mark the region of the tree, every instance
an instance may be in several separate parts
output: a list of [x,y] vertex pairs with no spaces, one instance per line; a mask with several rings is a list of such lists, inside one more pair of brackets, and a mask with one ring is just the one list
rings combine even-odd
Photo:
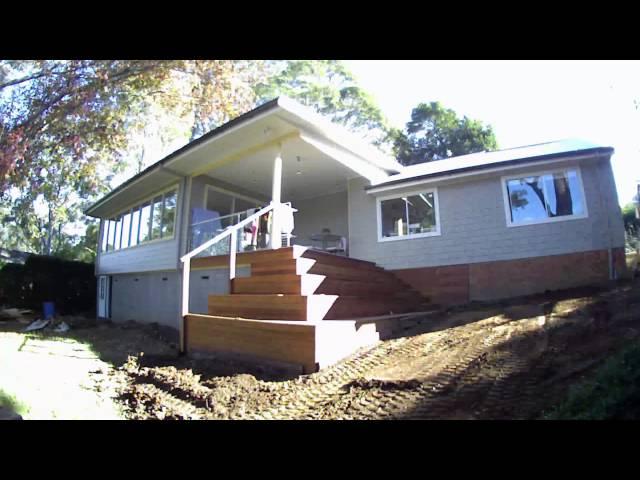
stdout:
[[[567,176],[561,175],[546,176],[546,175],[523,178],[519,182],[522,188],[515,188],[510,185],[510,203],[513,209],[525,208],[529,203],[529,197],[527,187],[533,192],[543,208],[550,217],[564,216],[573,214],[573,199]],[[555,212],[545,196],[542,184],[551,180],[551,184],[549,187],[553,192],[553,197],[555,200]]]
[[286,95],[306,105],[373,143],[384,148],[386,144],[390,144],[392,131],[384,115],[371,96],[358,86],[352,74],[340,61],[330,60],[296,60],[294,61],[279,61],[269,62],[266,66],[268,73],[264,80],[256,84],[254,90],[260,104],[279,96]]
[[411,119],[406,125],[406,132],[396,130],[392,134],[394,142],[394,150],[399,161],[405,165],[409,165],[443,159],[450,157],[483,151],[491,151],[497,149],[497,142],[491,126],[483,126],[482,122],[465,117],[459,118],[453,110],[444,108],[439,102],[432,102],[428,104],[421,103],[411,111]]
[[[16,222],[30,247],[38,253],[51,254],[62,248],[65,241],[74,239],[74,233],[65,233],[65,226],[81,219],[80,206],[108,190],[110,177],[127,167],[126,153],[143,127],[149,127],[164,144],[183,136],[185,142],[254,104],[255,98],[251,85],[244,83],[259,71],[261,62],[209,61],[50,61],[0,62],[0,191],[3,205],[9,208],[8,216]],[[163,116],[164,122],[153,122],[154,117]],[[143,151],[140,167],[146,162]]]
[[140,110],[147,101],[145,93],[158,87],[168,73],[159,62],[124,61],[29,61],[25,62],[4,62],[3,67],[8,73],[0,86],[0,190],[4,195],[4,203],[10,205],[11,213],[31,248],[38,253],[51,254],[63,239],[65,225],[78,219],[79,211],[77,207],[82,200],[100,194],[106,190],[103,174],[115,172],[122,167],[121,153],[127,142],[128,123],[133,113]]
[[636,213],[636,202],[634,201],[624,206],[622,210],[624,224],[626,236],[626,242],[629,247],[635,249],[640,247],[640,219],[637,218]]

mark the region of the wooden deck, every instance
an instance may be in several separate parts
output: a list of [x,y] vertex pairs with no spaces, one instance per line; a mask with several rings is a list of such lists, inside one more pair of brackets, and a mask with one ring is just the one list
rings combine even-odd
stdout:
[[[337,256],[303,247],[295,246],[278,249],[237,254],[237,265],[251,265],[251,276],[232,280],[231,293],[226,295],[210,295],[208,299],[208,315],[188,315],[185,319],[186,350],[237,353],[251,357],[301,365],[305,372],[314,371],[347,355],[362,346],[371,344],[379,339],[383,323],[402,314],[426,310],[426,300],[391,273],[370,262]],[[193,258],[192,269],[224,267],[228,264],[228,256]]]

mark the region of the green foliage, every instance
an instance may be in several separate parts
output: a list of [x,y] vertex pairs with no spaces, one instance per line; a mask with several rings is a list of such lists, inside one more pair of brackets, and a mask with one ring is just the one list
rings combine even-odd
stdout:
[[93,264],[74,261],[70,261],[54,257],[33,255],[28,258],[24,265],[14,263],[6,264],[0,271],[0,303],[20,308],[28,308],[37,311],[41,311],[43,302],[51,301],[55,302],[57,311],[64,314],[93,312],[95,307],[96,291],[95,271]]
[[0,407],[4,407],[22,416],[29,413],[29,407],[24,403],[18,400],[15,395],[10,394],[1,389],[0,390]]
[[544,416],[544,418],[559,420],[566,419],[587,420],[626,419],[640,419],[640,346],[636,343],[611,357],[596,373],[593,379],[573,387],[570,391],[566,400]]
[[636,218],[636,203],[633,202],[626,205],[622,208],[622,212],[625,230],[626,243],[629,248],[635,249],[640,247],[640,219]]
[[260,104],[282,95],[290,97],[303,104],[313,108],[319,113],[326,116],[335,122],[362,136],[377,145],[381,146],[390,141],[391,130],[385,117],[373,98],[357,85],[355,78],[342,62],[333,60],[297,60],[270,62],[267,66],[269,74],[262,82],[256,84],[254,89]]
[[[89,247],[72,228],[88,221],[81,214],[82,208],[109,190],[112,177],[127,167],[127,152],[136,149],[135,138],[144,141],[149,133],[148,125],[159,119],[153,133],[165,144],[179,138],[189,139],[253,106],[256,100],[251,86],[263,62],[215,61],[83,61],[0,61],[0,210],[0,220],[12,230],[7,246],[48,254],[86,258],[95,247]],[[145,165],[143,153],[138,170]]]
[[480,121],[464,117],[459,119],[452,109],[445,109],[439,102],[432,102],[428,104],[422,103],[412,110],[411,119],[406,125],[406,132],[394,131],[392,135],[394,140],[394,150],[399,161],[406,165],[414,164],[443,159],[449,157],[484,151],[489,151],[497,149],[497,142],[491,127],[483,125]]
[[131,165],[139,172],[151,161],[145,154],[145,145],[152,139],[165,146],[194,139],[234,117],[279,95],[290,96],[390,152],[393,145],[404,163],[432,160],[496,147],[492,130],[473,120],[458,119],[453,111],[444,109],[439,104],[419,105],[413,112],[406,134],[390,127],[374,99],[358,86],[353,76],[340,61],[327,60],[260,61],[198,60],[193,61],[87,60],[59,61],[0,61],[0,237],[5,247],[90,261],[95,255],[97,226],[89,226],[83,235],[81,226],[93,223],[82,215],[82,209],[109,190],[111,179]]
[[122,152],[127,145],[130,118],[143,110],[147,102],[146,92],[158,88],[169,72],[161,62],[126,61],[26,61],[22,62],[3,62],[10,75],[0,87],[0,189],[4,194],[3,203],[9,210],[30,251],[48,254],[54,253],[64,242],[67,235],[63,227],[79,220],[82,201],[102,194],[108,190],[107,176],[123,169]]
[[625,227],[627,234],[631,236],[638,237],[640,230],[640,219],[636,218],[636,204],[632,202],[625,205],[622,209],[623,218]]
[[55,251],[55,255],[60,258],[68,260],[74,260],[82,262],[93,263],[97,254],[99,222],[93,218],[87,221],[86,229],[83,235],[68,235],[65,239]]

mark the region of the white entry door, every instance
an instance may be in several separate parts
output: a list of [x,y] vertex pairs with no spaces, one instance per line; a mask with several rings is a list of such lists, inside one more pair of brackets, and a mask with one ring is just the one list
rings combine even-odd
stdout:
[[98,318],[110,318],[110,276],[99,276],[98,282]]

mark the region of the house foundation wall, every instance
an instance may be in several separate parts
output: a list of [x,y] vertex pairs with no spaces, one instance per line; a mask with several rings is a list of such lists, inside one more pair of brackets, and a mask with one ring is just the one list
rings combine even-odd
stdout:
[[608,249],[512,260],[432,267],[392,270],[399,278],[427,297],[434,303],[445,305],[463,304],[473,300],[486,301],[504,299],[513,297],[583,286],[599,286],[607,283],[612,272],[615,279],[621,277],[625,274],[624,248],[612,248],[611,263]]
[[[165,272],[140,273],[113,275],[111,298],[112,311],[111,318],[114,322],[125,322],[131,320],[141,323],[156,323],[179,330],[180,300],[180,280],[181,272],[171,271]],[[197,269],[191,271],[189,312],[205,314],[208,312],[207,301],[209,295],[229,293],[229,268],[212,268],[210,269]],[[238,266],[236,273],[238,277],[248,276],[250,272],[250,266]]]
[[172,271],[160,272],[125,274],[113,275],[111,294],[111,319],[115,322],[125,322],[131,320],[142,323],[157,323],[177,330],[179,325],[178,321],[179,309],[179,283],[178,272]]

